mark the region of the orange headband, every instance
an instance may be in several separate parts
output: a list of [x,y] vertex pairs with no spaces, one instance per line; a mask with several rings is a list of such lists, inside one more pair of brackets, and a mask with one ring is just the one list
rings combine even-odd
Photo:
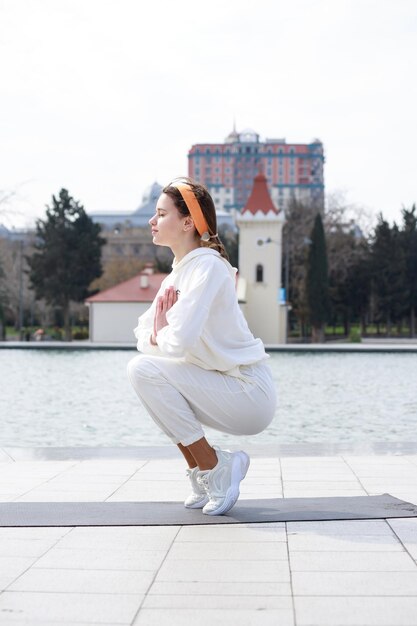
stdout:
[[177,188],[181,195],[190,213],[196,228],[203,240],[207,240],[210,239],[209,232],[209,228],[206,220],[204,216],[200,205],[190,186],[186,184],[179,184],[171,183],[171,186]]

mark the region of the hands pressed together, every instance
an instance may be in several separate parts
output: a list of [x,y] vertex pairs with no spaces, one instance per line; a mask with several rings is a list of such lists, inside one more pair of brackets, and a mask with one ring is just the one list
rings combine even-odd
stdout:
[[175,286],[171,286],[166,289],[164,295],[157,298],[156,311],[155,310],[153,333],[151,337],[151,343],[156,346],[156,338],[158,331],[168,325],[168,323],[166,319],[166,315],[169,310],[176,302],[178,298],[177,293],[174,287]]

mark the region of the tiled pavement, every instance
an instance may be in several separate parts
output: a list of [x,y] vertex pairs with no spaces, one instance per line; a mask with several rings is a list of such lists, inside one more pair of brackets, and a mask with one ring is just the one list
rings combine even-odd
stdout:
[[[289,523],[156,527],[0,528],[0,625],[25,624],[85,625],[90,624],[161,626],[225,624],[247,626],[417,626],[417,517],[391,520],[304,522]],[[5,461],[0,464],[0,501],[119,501],[182,500],[187,489],[181,458],[150,458]],[[242,485],[241,498],[365,495],[385,492],[417,504],[417,454],[365,456],[342,454],[331,456],[254,457],[247,477]]]

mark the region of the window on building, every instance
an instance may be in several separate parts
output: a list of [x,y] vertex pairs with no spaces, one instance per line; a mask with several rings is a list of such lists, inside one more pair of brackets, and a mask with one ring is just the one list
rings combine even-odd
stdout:
[[263,282],[263,266],[262,264],[258,264],[256,267],[256,282],[259,283]]

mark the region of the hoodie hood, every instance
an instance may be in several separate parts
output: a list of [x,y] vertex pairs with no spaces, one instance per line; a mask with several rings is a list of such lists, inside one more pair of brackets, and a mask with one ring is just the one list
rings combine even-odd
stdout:
[[211,248],[205,247],[200,247],[193,250],[188,253],[178,262],[174,259],[172,265],[173,272],[176,273],[186,265],[190,261],[196,257],[207,255],[215,256],[225,263],[230,275],[234,280],[237,272],[237,269],[231,266],[231,264],[223,257],[222,257],[218,251]]

